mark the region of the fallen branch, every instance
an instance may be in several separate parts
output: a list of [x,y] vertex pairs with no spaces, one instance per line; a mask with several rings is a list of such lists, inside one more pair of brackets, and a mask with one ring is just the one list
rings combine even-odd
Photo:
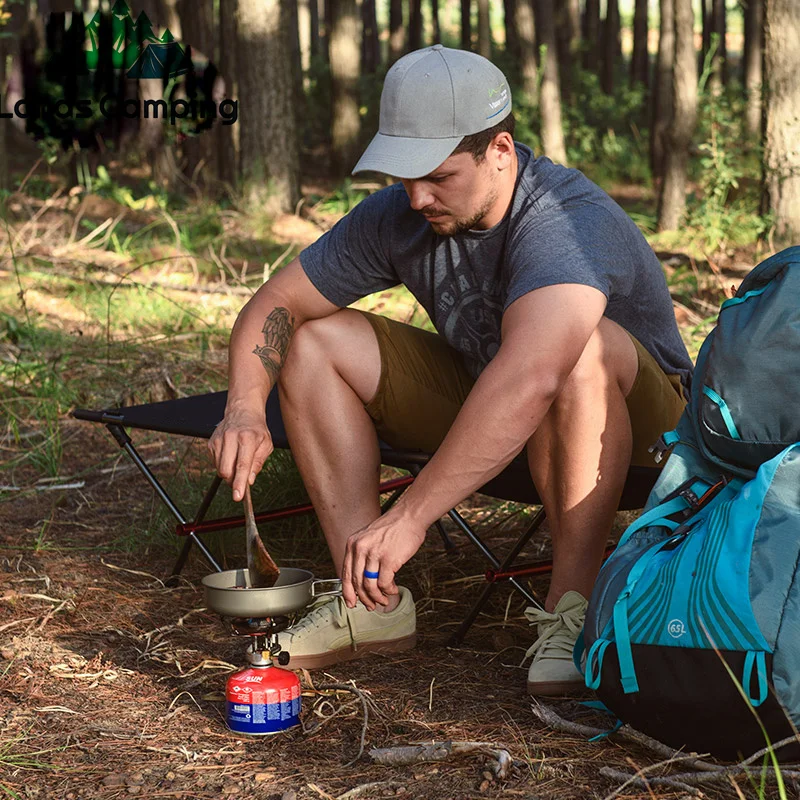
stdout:
[[397,789],[401,784],[390,781],[381,781],[363,784],[355,787],[336,797],[336,800],[353,800],[356,798],[364,796],[373,798],[378,790],[389,789]]
[[445,741],[438,743],[371,749],[369,754],[374,763],[389,766],[401,766],[427,762],[446,761],[450,756],[477,752],[484,753],[494,759],[492,770],[498,778],[505,779],[513,761],[508,751],[493,744],[482,742]]
[[[367,699],[364,693],[352,684],[340,684],[322,684],[312,688],[314,691],[322,695],[326,691],[331,691],[336,692],[343,691],[348,692],[354,695],[360,700],[362,708],[363,718],[359,749],[356,755],[351,761],[343,766],[347,767],[351,766],[359,760],[363,754],[365,746],[369,717],[369,708]],[[308,733],[312,731],[305,728],[304,732]]]

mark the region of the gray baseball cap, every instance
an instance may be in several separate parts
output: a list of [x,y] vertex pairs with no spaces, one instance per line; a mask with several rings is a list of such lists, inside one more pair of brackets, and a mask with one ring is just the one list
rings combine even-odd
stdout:
[[369,171],[385,173],[394,177],[412,179],[421,177],[436,169],[451,155],[464,137],[491,128],[511,113],[511,96],[509,84],[502,72],[488,60],[474,53],[437,45],[412,52],[397,61],[387,73],[381,97],[379,130],[355,167],[353,174]]

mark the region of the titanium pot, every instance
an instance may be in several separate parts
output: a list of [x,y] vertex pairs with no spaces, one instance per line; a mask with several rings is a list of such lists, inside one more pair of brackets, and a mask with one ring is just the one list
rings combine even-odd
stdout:
[[[282,568],[276,584],[268,588],[251,588],[249,584],[249,573],[247,569],[229,570],[211,574],[202,579],[205,591],[205,600],[208,608],[223,616],[238,618],[258,618],[288,616],[303,609],[318,597],[341,594],[341,581],[337,579],[315,579],[311,572],[297,568]],[[330,584],[335,587],[324,592],[316,589],[323,584]]]

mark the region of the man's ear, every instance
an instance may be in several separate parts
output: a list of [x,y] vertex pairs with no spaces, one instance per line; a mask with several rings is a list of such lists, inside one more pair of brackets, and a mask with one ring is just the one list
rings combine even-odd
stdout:
[[488,147],[492,155],[492,159],[496,167],[500,170],[504,170],[511,167],[515,150],[513,137],[509,133],[504,131],[496,135]]

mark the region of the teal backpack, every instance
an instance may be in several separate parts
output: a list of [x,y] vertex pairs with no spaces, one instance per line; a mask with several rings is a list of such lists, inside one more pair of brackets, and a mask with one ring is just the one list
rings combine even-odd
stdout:
[[[735,297],[722,304],[717,326],[702,345],[694,374],[690,402],[676,429],[664,435],[656,447],[660,454],[674,448],[640,518],[625,531],[615,551],[603,566],[591,596],[583,634],[576,647],[576,664],[585,651],[585,683],[619,719],[671,746],[735,760],[795,735],[800,719],[800,247],[792,247],[768,259],[746,276]],[[800,741],[796,739],[776,749],[781,760],[800,760]]]

